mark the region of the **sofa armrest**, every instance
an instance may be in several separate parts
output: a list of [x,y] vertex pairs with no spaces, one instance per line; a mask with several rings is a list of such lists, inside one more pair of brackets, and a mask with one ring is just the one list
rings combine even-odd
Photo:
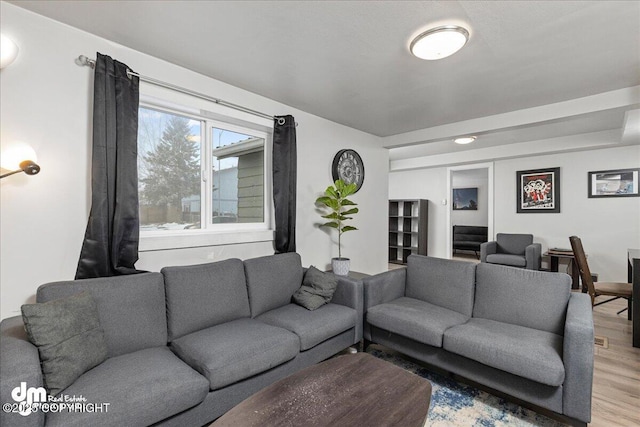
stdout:
[[370,308],[374,306],[392,301],[405,295],[406,268],[401,268],[381,273],[364,279],[363,278],[364,296],[364,314]]
[[540,270],[541,266],[541,243],[534,243],[525,247],[526,269],[535,270]]
[[571,293],[567,310],[563,347],[563,358],[565,370],[565,380],[563,386],[563,414],[587,423],[591,421],[591,406],[594,360],[594,330],[592,309],[590,297],[586,294],[576,293]]
[[357,319],[355,327],[355,339],[354,343],[358,342],[362,339],[363,309],[363,285],[362,280],[355,280],[348,277],[340,276],[335,275],[338,279],[338,284],[331,301],[333,303],[343,305],[355,309],[357,314]]
[[[5,404],[15,402],[11,395],[11,391],[25,382],[27,388],[34,387],[43,387],[43,378],[39,358],[38,349],[28,340],[21,316],[4,319],[0,324],[0,403]],[[26,426],[43,426],[45,420],[43,411],[34,412],[25,416],[15,413],[8,413],[3,410],[0,414],[0,425],[21,427]]]
[[480,245],[481,258],[481,262],[486,262],[486,259],[487,255],[494,254],[497,252],[497,242],[495,241],[488,241],[490,242],[485,242]]

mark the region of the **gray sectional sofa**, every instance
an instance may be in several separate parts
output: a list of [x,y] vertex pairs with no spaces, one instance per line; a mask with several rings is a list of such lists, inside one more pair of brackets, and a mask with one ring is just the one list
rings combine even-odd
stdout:
[[[203,426],[218,417],[247,397],[269,384],[303,368],[321,361],[362,340],[363,282],[340,277],[332,302],[312,311],[291,303],[292,294],[301,286],[304,272],[299,255],[291,253],[241,261],[234,259],[202,265],[163,268],[162,272],[46,284],[37,289],[37,302],[46,302],[88,290],[95,299],[108,350],[108,359],[80,376],[63,394],[83,397],[94,403],[109,403],[107,413],[33,413],[27,416],[2,412],[0,424],[4,426]],[[12,403],[11,390],[25,381],[29,387],[41,387],[43,382],[37,349],[26,338],[21,317],[2,320],[0,348],[0,400]]]
[[370,342],[378,343],[414,358],[522,400],[565,416],[573,423],[583,425],[591,420],[591,394],[593,374],[593,345],[594,335],[591,303],[587,295],[570,292],[571,280],[567,274],[535,271],[482,263],[477,264],[413,255],[408,258],[407,268],[387,272],[363,279],[365,304],[364,327],[365,346]]

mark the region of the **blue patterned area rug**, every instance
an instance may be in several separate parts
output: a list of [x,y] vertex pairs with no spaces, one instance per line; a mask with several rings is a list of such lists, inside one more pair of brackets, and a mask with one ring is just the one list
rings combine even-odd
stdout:
[[525,426],[562,427],[566,425],[498,397],[430,371],[422,366],[405,359],[376,345],[371,345],[366,352],[429,380],[432,386],[432,392],[430,408],[426,425],[431,427],[456,426],[500,427]]

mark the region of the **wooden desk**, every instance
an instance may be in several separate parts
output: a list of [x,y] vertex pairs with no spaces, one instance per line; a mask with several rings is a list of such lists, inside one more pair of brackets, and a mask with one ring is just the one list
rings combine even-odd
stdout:
[[632,294],[633,298],[632,303],[632,331],[633,347],[640,348],[640,249],[628,249],[628,282],[632,284]]
[[[580,284],[579,275],[579,270],[573,253],[567,253],[563,254],[546,252],[543,256],[548,256],[550,259],[550,271],[554,272],[558,272],[559,262],[560,259],[569,259],[571,267],[572,289],[579,289],[579,282]],[[587,292],[586,285],[582,289],[583,294]]]
[[392,426],[423,427],[427,416],[431,395],[431,385],[427,380],[394,365],[365,353],[358,353],[333,358],[300,371],[263,389],[239,404],[213,423],[210,427],[269,427],[322,425],[331,426]]

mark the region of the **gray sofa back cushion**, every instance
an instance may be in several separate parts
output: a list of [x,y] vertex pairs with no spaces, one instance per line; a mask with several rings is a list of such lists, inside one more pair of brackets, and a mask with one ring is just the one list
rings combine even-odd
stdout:
[[497,233],[496,238],[498,249],[498,253],[501,253],[515,255],[524,255],[526,247],[533,243],[533,235],[529,234],[515,234]]
[[46,302],[70,296],[85,291],[90,292],[96,302],[101,326],[104,332],[108,357],[112,357],[151,347],[167,346],[167,335],[164,282],[161,273],[143,273],[132,275],[58,282],[41,285],[37,291],[37,302]]
[[476,269],[476,295],[473,316],[526,327],[563,335],[566,311],[570,294],[571,278],[563,273],[554,273],[521,269],[505,266],[482,263]]
[[165,279],[165,285],[167,308],[167,317],[169,341],[202,329],[233,320],[250,316],[249,303],[243,264],[240,259],[228,259],[228,260],[198,265],[170,267],[165,267],[161,271]]
[[290,303],[293,293],[302,286],[303,272],[300,256],[296,253],[281,254],[250,259],[244,261],[244,265],[252,317],[255,317],[263,313]]
[[476,264],[467,262],[450,260],[417,255],[411,255],[408,260],[405,296],[414,298],[456,311],[471,318],[473,308],[475,272]]

